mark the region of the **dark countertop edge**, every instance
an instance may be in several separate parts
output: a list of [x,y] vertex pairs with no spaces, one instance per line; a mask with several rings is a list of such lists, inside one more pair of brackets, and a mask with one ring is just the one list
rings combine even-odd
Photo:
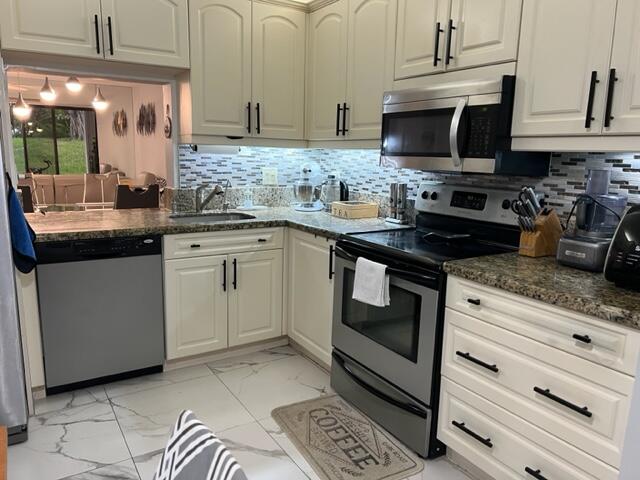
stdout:
[[[444,263],[444,269],[447,274],[486,286],[491,287],[520,296],[565,309],[571,312],[582,314],[589,317],[607,321],[636,330],[640,330],[640,312],[635,312],[603,304],[594,299],[587,298],[583,296],[574,296],[563,294],[532,284],[527,285],[528,294],[523,294],[522,291],[518,291],[507,282],[503,282],[495,275],[477,270],[471,271],[472,267],[456,264],[456,260]],[[632,322],[635,317],[636,325]]]

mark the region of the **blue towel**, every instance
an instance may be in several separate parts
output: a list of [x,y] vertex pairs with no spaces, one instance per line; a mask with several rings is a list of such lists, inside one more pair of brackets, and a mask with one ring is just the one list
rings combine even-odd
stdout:
[[13,257],[15,266],[21,273],[30,273],[36,267],[36,256],[34,246],[36,236],[26,219],[21,204],[8,176],[7,175],[8,189],[8,209],[11,239],[13,248]]

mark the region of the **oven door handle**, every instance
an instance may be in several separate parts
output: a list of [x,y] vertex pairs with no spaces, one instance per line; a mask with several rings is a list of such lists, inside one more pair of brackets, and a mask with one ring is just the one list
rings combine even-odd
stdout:
[[360,378],[348,368],[344,359],[334,351],[331,356],[352,380],[361,387],[380,399],[397,407],[421,418],[428,418],[428,413],[424,410],[412,404],[406,403],[396,399],[380,391]]
[[462,163],[458,146],[459,127],[464,110],[467,106],[468,98],[463,96],[458,102],[453,115],[450,128],[449,138],[451,158],[455,167],[461,167]]

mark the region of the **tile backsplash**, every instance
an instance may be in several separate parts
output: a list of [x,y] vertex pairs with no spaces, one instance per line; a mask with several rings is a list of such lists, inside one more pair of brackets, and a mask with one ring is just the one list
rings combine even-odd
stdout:
[[194,153],[189,145],[182,145],[179,150],[180,188],[194,188],[204,182],[214,183],[228,178],[235,187],[262,185],[262,168],[267,167],[277,168],[279,185],[291,185],[299,179],[302,166],[306,164],[311,165],[314,176],[312,180],[319,183],[327,174],[336,172],[339,177],[347,182],[351,190],[362,195],[387,195],[390,182],[403,182],[408,184],[410,198],[414,198],[419,184],[424,181],[439,181],[455,184],[477,185],[500,188],[518,188],[523,185],[531,185],[545,194],[548,204],[557,208],[562,215],[567,215],[576,196],[584,191],[587,169],[611,169],[611,193],[628,194],[630,203],[640,204],[640,154],[626,153],[574,153],[552,154],[550,176],[543,178],[513,177],[478,175],[443,174],[406,169],[397,169],[379,166],[379,151],[367,149],[312,149],[241,147],[239,153],[230,155],[220,154]]

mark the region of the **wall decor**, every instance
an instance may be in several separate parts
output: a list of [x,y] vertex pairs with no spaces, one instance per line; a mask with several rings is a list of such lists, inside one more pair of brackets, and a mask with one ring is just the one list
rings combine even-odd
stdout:
[[165,124],[164,127],[164,132],[165,138],[170,139],[172,136],[172,122],[170,109],[170,105],[168,103],[166,106]]
[[142,104],[139,109],[138,118],[137,122],[136,127],[137,132],[141,135],[149,136],[155,134],[156,128],[156,108],[155,103],[150,102],[146,104]]
[[123,137],[127,135],[128,127],[128,120],[127,115],[124,109],[120,109],[122,110],[115,111],[113,115],[112,130],[114,134],[119,137]]

